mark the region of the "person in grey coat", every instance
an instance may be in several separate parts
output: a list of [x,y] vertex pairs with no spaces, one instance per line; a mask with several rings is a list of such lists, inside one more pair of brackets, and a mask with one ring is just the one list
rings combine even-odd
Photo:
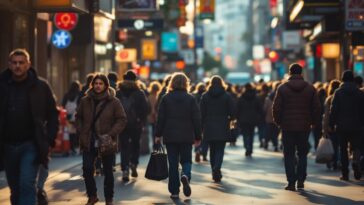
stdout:
[[221,167],[223,162],[224,152],[226,141],[230,133],[230,122],[234,117],[234,105],[232,97],[226,92],[226,86],[224,82],[220,76],[213,76],[210,81],[209,86],[206,93],[202,97],[200,104],[202,121],[203,133],[203,137],[205,141],[209,144],[210,148],[210,161],[212,172],[212,177],[215,182],[220,182],[222,177],[221,171]]

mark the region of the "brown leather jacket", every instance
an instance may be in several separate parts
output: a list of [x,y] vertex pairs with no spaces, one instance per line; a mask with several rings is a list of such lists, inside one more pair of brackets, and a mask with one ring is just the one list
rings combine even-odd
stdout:
[[310,84],[305,81],[301,75],[291,75],[287,82],[283,83],[278,89],[277,93],[273,102],[273,118],[275,123],[284,131],[309,131],[312,125],[315,126],[322,122],[320,122],[320,103],[315,88]]

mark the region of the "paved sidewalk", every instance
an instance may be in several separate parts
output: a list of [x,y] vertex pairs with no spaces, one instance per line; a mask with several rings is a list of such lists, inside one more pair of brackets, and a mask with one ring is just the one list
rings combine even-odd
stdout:
[[[121,173],[118,167],[115,176],[115,204],[145,205],[150,204],[224,204],[228,205],[233,204],[293,204],[298,205],[302,204],[355,205],[364,204],[364,181],[357,181],[343,182],[338,180],[340,172],[328,171],[324,165],[315,164],[311,156],[308,165],[308,178],[305,184],[305,191],[291,192],[283,189],[286,183],[282,158],[282,154],[255,148],[252,158],[245,158],[243,148],[241,144],[236,147],[227,147],[222,172],[224,176],[220,184],[212,183],[209,163],[194,164],[192,170],[192,194],[191,198],[184,197],[181,190],[180,201],[172,201],[169,196],[166,180],[158,182],[144,179],[145,167],[149,156],[142,156],[139,169],[139,177],[125,184],[121,182]],[[81,170],[81,157],[53,159],[51,166],[52,171],[51,176],[45,185],[52,205],[78,205],[85,204],[87,199]],[[8,205],[8,189],[1,186],[0,191],[0,205]],[[103,177],[97,176],[98,195],[101,200],[98,204],[104,204],[102,185]],[[63,166],[66,171],[61,171]]]

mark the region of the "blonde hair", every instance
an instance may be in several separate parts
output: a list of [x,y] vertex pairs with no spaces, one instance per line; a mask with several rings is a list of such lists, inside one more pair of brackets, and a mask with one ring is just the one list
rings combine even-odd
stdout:
[[158,81],[155,81],[151,82],[148,89],[149,93],[158,93],[161,89],[161,85]]
[[172,75],[171,80],[168,86],[168,92],[170,92],[174,90],[183,90],[187,92],[189,89],[190,84],[189,79],[185,74],[180,72],[177,72]]

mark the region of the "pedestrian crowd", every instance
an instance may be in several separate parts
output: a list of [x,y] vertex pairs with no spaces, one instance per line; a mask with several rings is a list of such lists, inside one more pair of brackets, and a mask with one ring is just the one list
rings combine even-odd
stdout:
[[[166,146],[169,169],[168,190],[172,199],[178,199],[181,185],[185,196],[189,197],[192,193],[190,185],[193,156],[196,163],[200,163],[201,159],[210,162],[212,181],[219,183],[223,177],[222,168],[226,143],[234,147],[238,136],[242,134],[245,151],[245,156],[249,158],[253,156],[254,137],[257,131],[260,148],[268,150],[271,143],[275,152],[283,151],[285,170],[288,184],[284,189],[292,191],[303,189],[307,174],[307,156],[312,147],[315,151],[319,147],[321,138],[330,139],[334,152],[332,160],[326,163],[328,169],[341,170],[341,180],[349,181],[350,177],[349,165],[351,161],[354,179],[360,180],[364,165],[364,96],[363,79],[349,70],[343,72],[341,79],[328,82],[311,84],[303,79],[302,68],[298,63],[289,66],[289,77],[281,81],[249,83],[242,86],[228,84],[218,75],[212,76],[208,81],[192,85],[189,78],[183,73],[178,72],[167,76],[163,81],[152,81],[146,86],[131,69],[124,73],[120,82],[118,74],[112,72],[107,75],[99,73],[91,73],[86,76],[86,82],[83,86],[77,81],[73,81],[60,103],[67,114],[67,131],[70,136],[71,154],[82,154],[83,175],[88,199],[85,205],[93,205],[99,201],[94,175],[104,175],[104,195],[106,205],[112,205],[114,193],[114,173],[116,169],[115,155],[120,152],[120,166],[123,181],[128,182],[131,177],[138,178],[138,168],[141,146],[146,130],[150,130],[154,146]],[[0,153],[11,194],[10,199],[12,205],[48,204],[44,184],[48,175],[49,154],[54,146],[59,123],[56,99],[48,83],[36,74],[36,70],[32,68],[28,51],[21,49],[16,49],[9,54],[9,68],[0,74]],[[313,136],[313,144],[309,143],[309,136]]]

